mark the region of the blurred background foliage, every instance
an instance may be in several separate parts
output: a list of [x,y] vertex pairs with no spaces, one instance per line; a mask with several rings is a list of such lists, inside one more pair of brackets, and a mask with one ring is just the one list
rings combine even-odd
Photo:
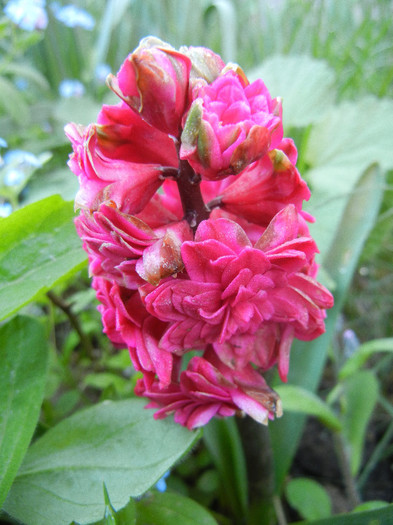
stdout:
[[[65,165],[71,149],[62,129],[69,120],[84,124],[94,121],[102,103],[117,102],[105,85],[106,74],[117,72],[122,62],[144,36],[155,35],[177,47],[196,44],[211,48],[227,61],[238,62],[251,78],[262,77],[274,96],[283,95],[285,133],[294,138],[299,150],[299,168],[314,192],[308,208],[318,218],[315,233],[321,250],[322,280],[336,292],[337,310],[330,316],[329,337],[312,348],[316,361],[305,370],[301,360],[293,365],[293,384],[308,390],[280,391],[290,413],[293,399],[303,413],[317,417],[335,436],[336,450],[353,447],[345,460],[349,479],[343,481],[348,500],[332,511],[353,509],[376,466],[390,464],[393,453],[392,365],[393,309],[393,131],[393,32],[391,0],[127,0],[59,2],[23,0],[22,11],[9,8],[18,1],[0,2],[0,217],[11,221],[13,211],[37,203],[37,214],[50,224],[55,213],[64,213],[64,236],[70,217],[58,203],[41,205],[40,200],[58,193],[66,201],[73,201],[78,182]],[[126,351],[115,351],[101,332],[101,323],[93,290],[89,286],[85,257],[78,252],[70,265],[60,266],[64,254],[56,253],[56,269],[22,300],[23,290],[13,292],[17,305],[13,310],[4,292],[2,319],[24,305],[23,313],[40,320],[49,348],[49,367],[35,439],[78,409],[108,399],[130,399],[136,379]],[[241,523],[247,501],[243,458],[239,450],[239,437],[231,422],[209,426],[203,442],[167,479],[169,488],[215,510],[218,523]],[[332,494],[302,477],[299,482],[290,484],[288,476],[304,423],[292,434],[290,417],[288,427],[272,426],[276,457],[282,456],[287,463],[278,469],[279,488],[275,495],[286,492],[283,506],[288,515],[310,520],[330,516]],[[362,499],[386,499],[386,492],[370,491]],[[106,499],[106,515],[116,520],[115,512]],[[322,379],[319,396],[308,397]],[[346,247],[352,258],[350,269],[344,257]],[[282,434],[294,445],[287,454],[289,444],[280,441]],[[281,512],[285,511],[275,502],[279,524]],[[29,218],[26,214],[23,232],[29,229]],[[298,379],[308,373],[310,382]],[[303,494],[313,494],[307,504]],[[365,399],[357,394],[360,390],[367,394]]]

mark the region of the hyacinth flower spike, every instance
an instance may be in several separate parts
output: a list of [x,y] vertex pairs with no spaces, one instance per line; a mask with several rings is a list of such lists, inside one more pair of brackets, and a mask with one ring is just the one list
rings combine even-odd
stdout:
[[283,136],[281,100],[272,98],[262,79],[251,83],[238,65],[224,63],[218,55],[203,47],[183,47],[178,50],[156,38],[148,37],[126,58],[117,75],[109,75],[107,83],[119,97],[118,105],[103,105],[96,122],[86,127],[69,123],[65,129],[73,148],[68,165],[81,184],[74,204],[80,212],[74,223],[89,258],[89,269],[97,295],[104,331],[116,348],[128,348],[132,364],[140,373],[135,393],[148,399],[156,419],[174,415],[174,421],[190,429],[205,425],[212,418],[246,414],[263,424],[282,414],[280,398],[266,383],[264,373],[276,366],[283,382],[288,380],[292,340],[311,340],[324,333],[326,312],[333,304],[332,294],[317,281],[316,245],[306,224],[314,219],[303,210],[303,203],[310,198],[310,191],[296,167],[297,153],[293,140]]

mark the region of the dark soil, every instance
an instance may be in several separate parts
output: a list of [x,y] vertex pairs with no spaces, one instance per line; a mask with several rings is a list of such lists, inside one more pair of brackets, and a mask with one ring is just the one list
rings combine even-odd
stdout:
[[[351,500],[345,487],[344,478],[340,468],[331,431],[321,424],[314,418],[309,418],[304,431],[303,436],[290,473],[292,477],[307,477],[313,479],[323,485],[331,497],[334,514],[346,512],[352,510]],[[391,445],[389,455],[380,461],[371,472],[359,495],[362,501],[380,500],[392,502],[393,498],[393,449]],[[381,418],[377,413],[369,426],[366,438],[363,467],[371,455],[386,429],[381,423]]]

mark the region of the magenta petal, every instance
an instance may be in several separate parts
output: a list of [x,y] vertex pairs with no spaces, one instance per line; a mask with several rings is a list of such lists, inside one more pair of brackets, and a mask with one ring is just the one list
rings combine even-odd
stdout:
[[268,420],[269,411],[262,405],[254,399],[243,392],[235,389],[232,393],[232,399],[235,405],[241,410],[258,422],[266,425]]
[[225,219],[220,219],[216,220],[210,220],[202,221],[199,225],[195,235],[195,242],[200,242],[206,240],[214,239],[218,241],[234,251],[235,253],[239,253],[245,246],[251,246],[250,241],[242,228],[238,224],[233,221]]
[[271,250],[281,244],[296,237],[299,229],[297,212],[293,205],[289,205],[278,213],[273,219],[264,233],[255,245],[255,248],[265,251]]
[[289,370],[289,366],[290,350],[294,335],[294,331],[292,326],[287,325],[282,333],[279,347],[278,366],[278,370],[280,378],[283,382],[286,382]]
[[186,425],[189,430],[200,427],[205,425],[219,412],[220,408],[220,403],[214,403],[209,405],[204,405],[194,409],[187,419],[187,423]]
[[233,257],[233,251],[223,244],[213,239],[198,243],[194,242],[184,242],[181,249],[182,258],[188,274],[192,280],[199,281],[216,282],[220,282],[220,275],[222,271],[220,261],[224,264],[228,257]]

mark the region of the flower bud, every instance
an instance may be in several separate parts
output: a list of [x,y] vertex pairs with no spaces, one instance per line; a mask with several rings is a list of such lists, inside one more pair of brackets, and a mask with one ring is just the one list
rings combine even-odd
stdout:
[[207,48],[201,47],[181,47],[180,51],[190,58],[192,65],[190,73],[190,79],[191,87],[193,87],[197,81],[204,81],[208,84],[212,83],[220,74],[224,68],[225,64],[219,55]]
[[146,122],[166,133],[178,137],[180,132],[180,125],[188,100],[188,82],[191,65],[190,59],[170,46],[151,36],[141,41],[140,46],[125,60],[116,77],[109,75],[107,80],[110,88],[134,110],[139,113]]

